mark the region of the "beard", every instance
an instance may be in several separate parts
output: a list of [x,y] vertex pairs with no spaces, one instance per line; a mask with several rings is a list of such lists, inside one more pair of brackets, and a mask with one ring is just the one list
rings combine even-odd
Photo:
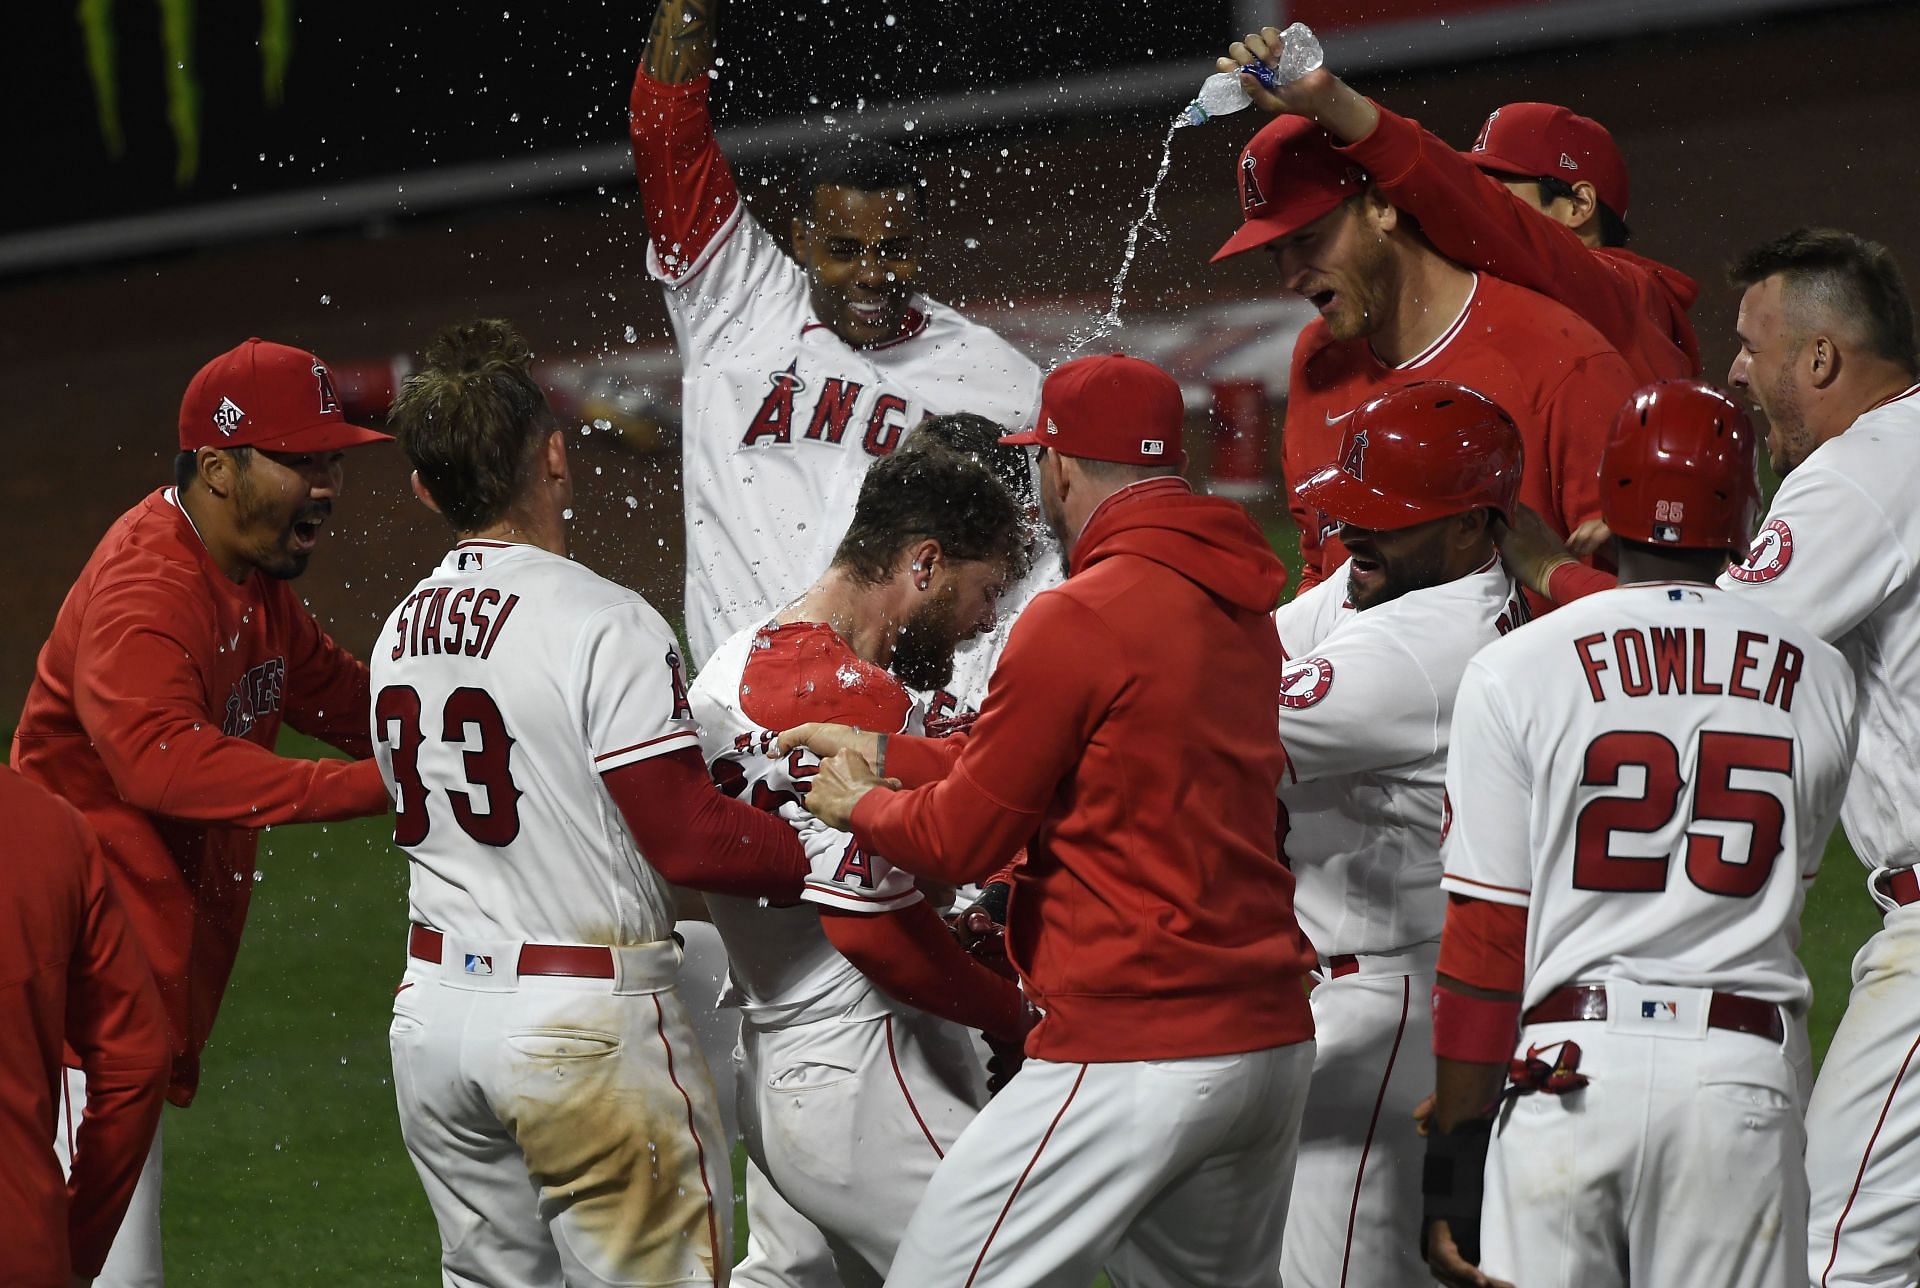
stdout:
[[1378,564],[1380,569],[1377,584],[1365,588],[1349,577],[1348,600],[1358,612],[1387,603],[1413,591],[1439,585],[1445,580],[1443,553],[1437,545],[1402,554],[1390,561],[1382,559],[1377,550],[1364,548],[1365,556]]
[[290,517],[279,513],[242,472],[237,483],[234,497],[238,528],[263,534],[257,545],[247,553],[247,561],[262,574],[277,580],[290,581],[304,575],[313,551],[296,548],[294,526],[298,522],[326,520],[331,505],[306,505]]
[[1768,422],[1767,446],[1770,462],[1776,473],[1783,478],[1807,458],[1814,446],[1807,431],[1804,411],[1798,391],[1794,386],[1789,373],[1783,370],[1759,402]]
[[898,633],[890,669],[902,684],[913,690],[931,690],[941,688],[951,679],[955,651],[960,641],[953,624],[953,607],[950,594],[941,594],[911,615]]

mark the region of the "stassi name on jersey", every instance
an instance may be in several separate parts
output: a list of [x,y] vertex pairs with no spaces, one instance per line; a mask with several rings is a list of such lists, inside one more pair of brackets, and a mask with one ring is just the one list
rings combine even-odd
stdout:
[[494,587],[422,587],[405,601],[394,623],[395,641],[389,655],[391,660],[434,654],[460,654],[487,659],[520,599],[517,594],[504,595]]
[[1654,695],[1725,695],[1773,705],[1790,712],[1795,688],[1803,672],[1804,651],[1788,642],[1757,631],[1738,631],[1731,658],[1717,663],[1708,657],[1708,630],[1697,628],[1630,628],[1578,636],[1572,643],[1594,702]]

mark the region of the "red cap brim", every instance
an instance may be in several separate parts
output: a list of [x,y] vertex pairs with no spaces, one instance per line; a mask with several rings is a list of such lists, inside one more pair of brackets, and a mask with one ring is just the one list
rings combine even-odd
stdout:
[[1003,436],[996,440],[1003,445],[1042,445],[1038,427],[1035,428]]
[[1340,205],[1352,192],[1342,191],[1317,194],[1282,211],[1248,220],[1212,256],[1210,262],[1215,262],[1256,248],[1278,238],[1298,231]]
[[341,421],[327,421],[273,437],[250,441],[245,445],[266,451],[296,454],[339,451],[354,447],[394,441],[391,435]]

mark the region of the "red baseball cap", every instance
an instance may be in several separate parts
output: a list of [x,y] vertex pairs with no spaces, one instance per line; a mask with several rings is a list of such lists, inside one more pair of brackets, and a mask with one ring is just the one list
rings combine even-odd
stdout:
[[181,450],[250,446],[270,451],[294,453],[330,452],[364,444],[392,441],[390,435],[347,423],[330,370],[313,353],[253,337],[203,366],[188,386],[180,410],[179,439]]
[[1480,169],[1521,178],[1558,177],[1569,183],[1583,180],[1592,184],[1599,200],[1624,220],[1630,192],[1628,169],[1610,133],[1600,123],[1560,105],[1523,101],[1498,108],[1486,119],[1466,157]]
[[1213,262],[1249,250],[1302,228],[1364,189],[1368,181],[1366,173],[1340,152],[1330,134],[1307,118],[1289,115],[1276,118],[1260,130],[1241,153],[1238,165],[1239,190],[1244,224],[1212,257]]
[[1039,445],[1073,457],[1136,465],[1151,465],[1178,462],[1182,449],[1182,428],[1185,411],[1180,386],[1168,372],[1145,360],[1118,353],[1083,357],[1058,366],[1043,382],[1039,425],[1030,430],[1001,437],[1002,444]]

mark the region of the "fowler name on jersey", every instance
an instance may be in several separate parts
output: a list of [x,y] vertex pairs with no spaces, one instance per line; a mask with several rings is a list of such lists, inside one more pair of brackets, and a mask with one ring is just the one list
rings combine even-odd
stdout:
[[[1585,634],[1572,641],[1594,702],[1661,694],[1725,695],[1773,704],[1791,712],[1794,692],[1806,664],[1804,651],[1788,641],[1755,631],[1739,630],[1731,656],[1713,658],[1705,627],[1645,626]],[[1699,594],[1675,590],[1673,594]]]

